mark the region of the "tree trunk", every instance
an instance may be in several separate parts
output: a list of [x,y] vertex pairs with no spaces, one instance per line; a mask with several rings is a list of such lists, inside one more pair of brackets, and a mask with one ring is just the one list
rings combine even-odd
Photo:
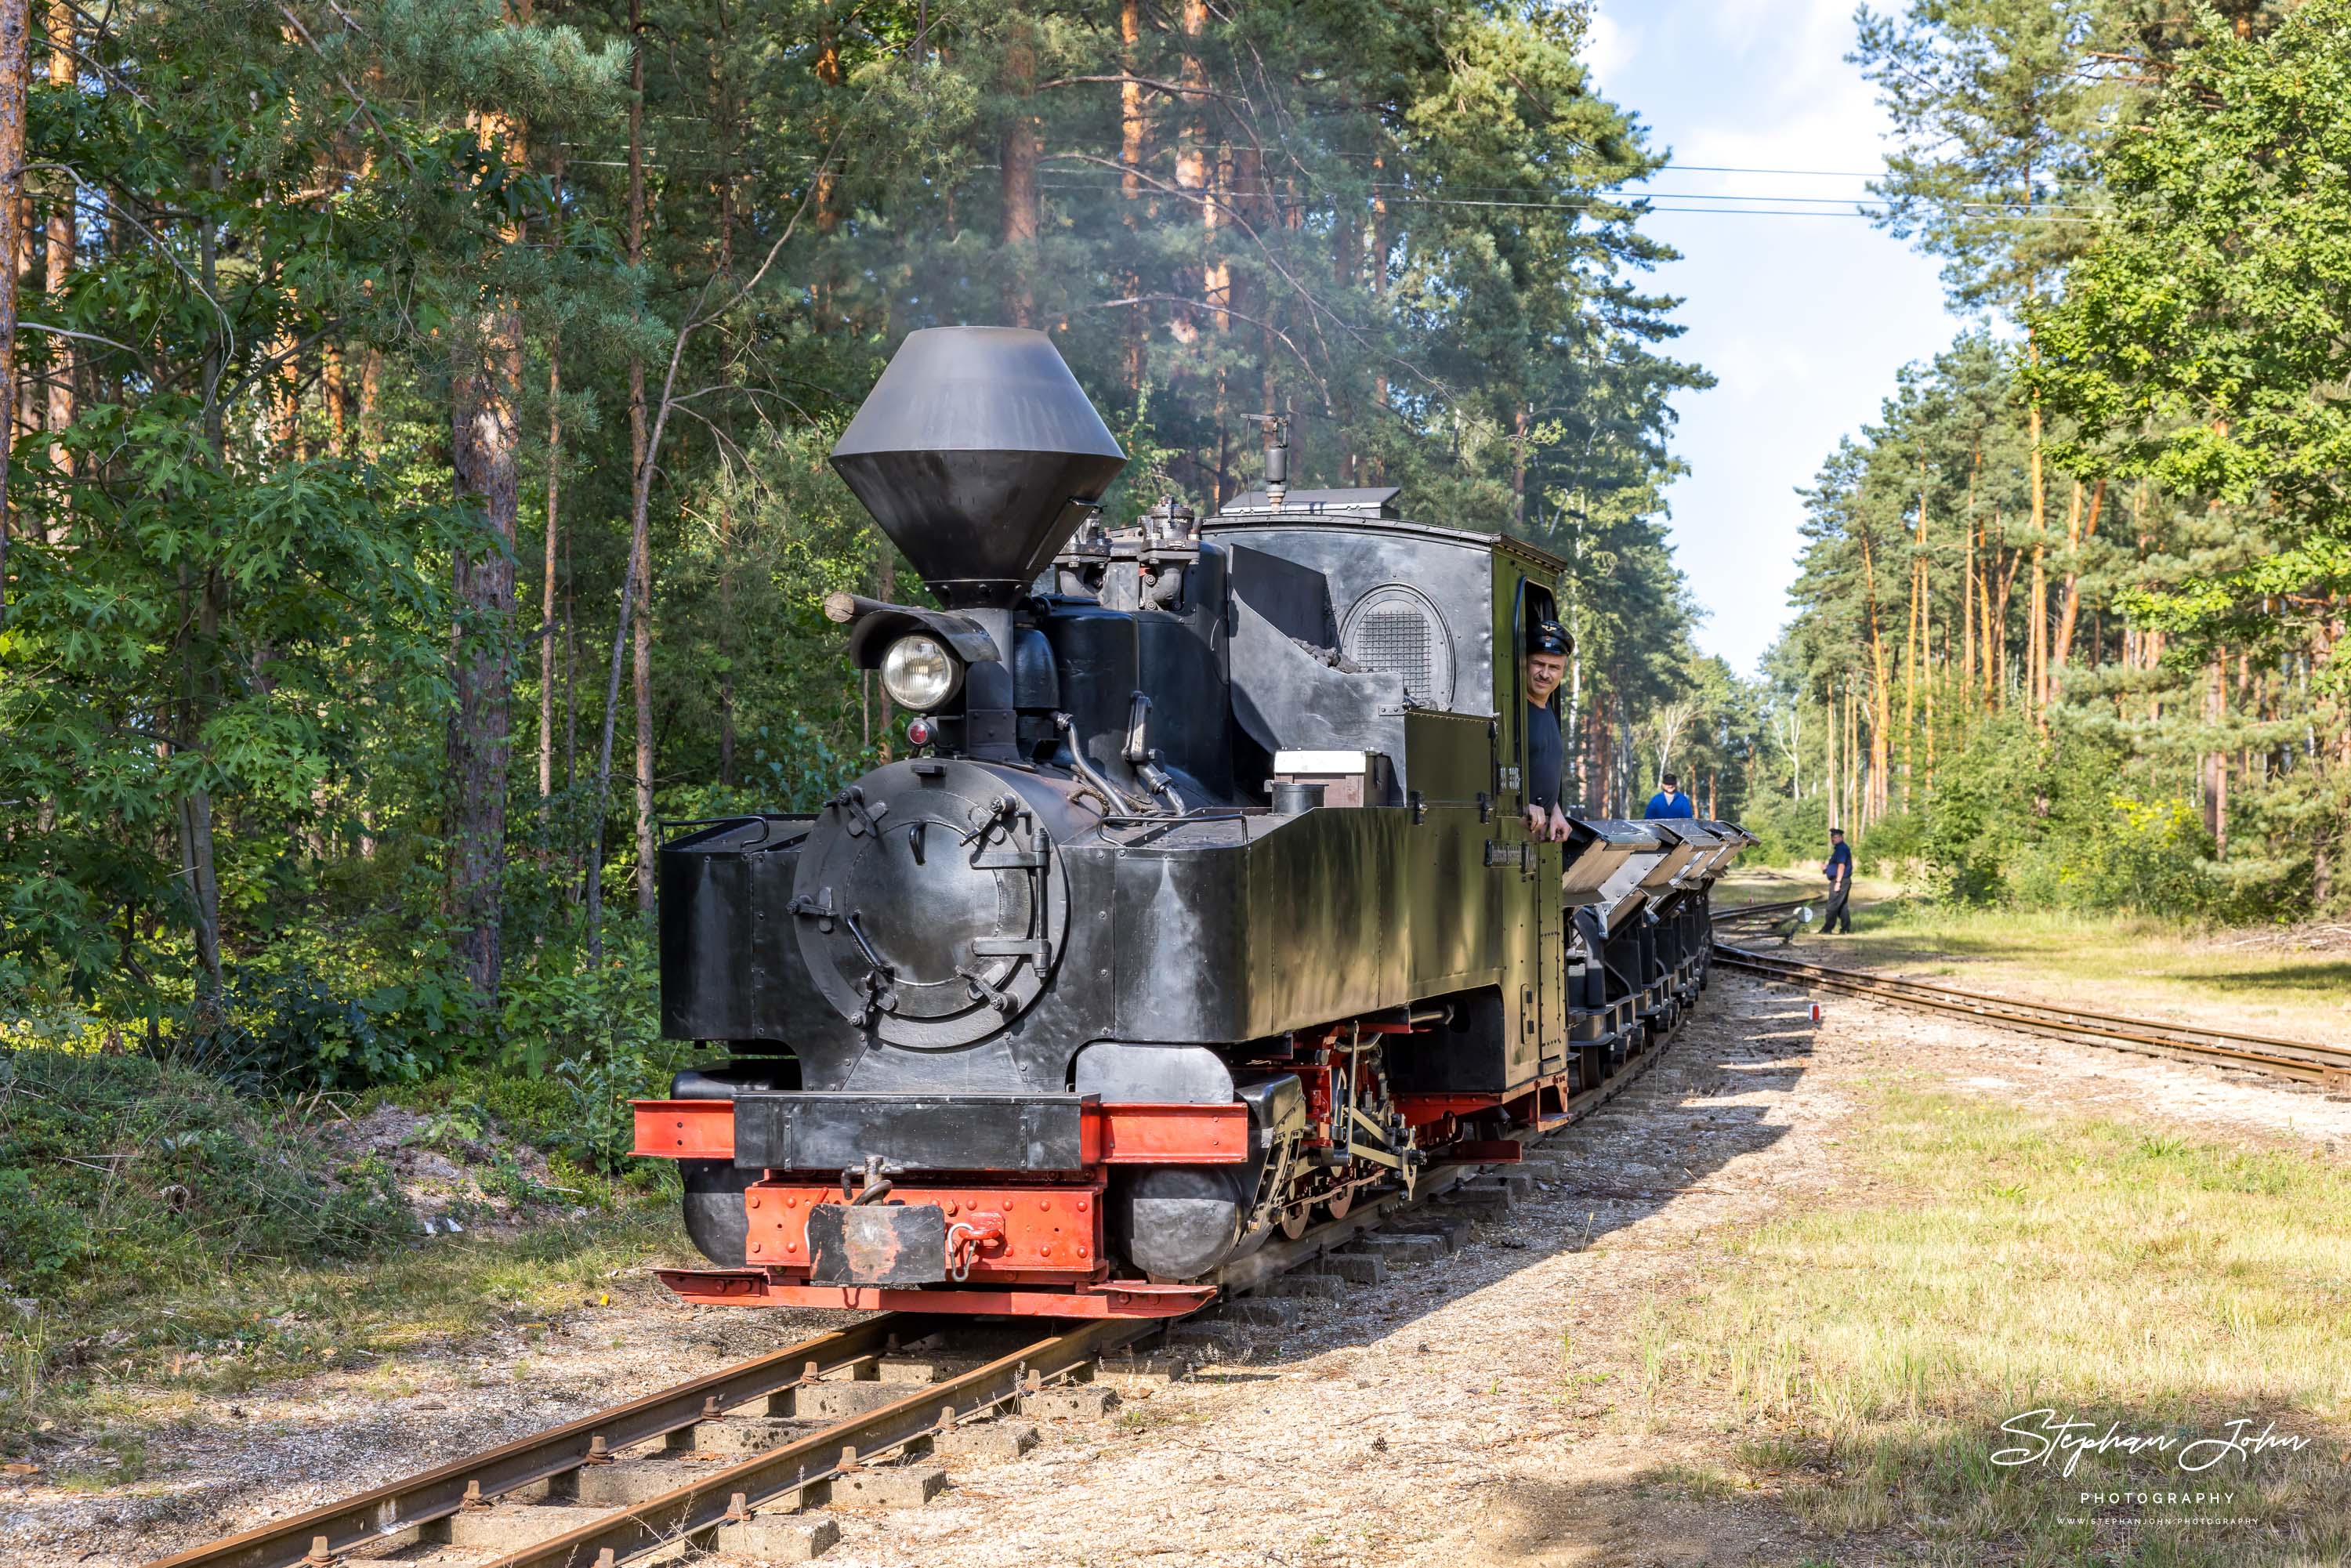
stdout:
[[370,348],[362,354],[357,421],[359,449],[361,459],[371,465],[380,460],[381,448],[381,383],[382,355],[377,349]]
[[550,340],[548,395],[549,413],[544,539],[543,544],[540,637],[540,691],[538,751],[538,779],[542,827],[549,821],[554,780],[555,633],[557,603],[561,434],[559,345]]
[[1842,722],[1835,685],[1833,680],[1827,686],[1825,695],[1827,712],[1823,737],[1824,753],[1823,775],[1829,786],[1826,811],[1828,827],[1844,826],[1842,811],[1842,774],[1840,761]]
[[2217,858],[2225,859],[2227,848],[2227,795],[2228,782],[2225,754],[2220,747],[2218,731],[2226,719],[2226,669],[2224,650],[2216,650],[2209,665],[2204,719],[2211,732],[2200,759],[2203,811],[2206,829],[2215,841]]
[[1927,542],[1928,517],[1925,466],[1922,460],[1918,506],[1908,584],[1907,620],[1906,623],[1902,800],[1906,812],[1912,807],[1919,673],[1924,655],[1925,625],[1921,601],[1924,591],[1924,554]]
[[[2102,477],[2095,486],[2085,519],[2081,513],[2079,483],[2074,487],[2074,506],[2069,516],[2067,566],[2062,587],[2059,620],[2052,657],[2052,669],[2062,670],[2067,665],[2076,625],[2080,601],[2078,551],[2095,535],[2107,485]],[[2097,662],[2094,650],[2092,663]]]
[[1997,594],[1991,601],[1992,619],[1987,627],[1988,645],[1996,660],[1999,685],[2004,701],[2011,663],[2007,636],[2009,610],[2015,579],[2023,559],[2022,551],[2009,554],[1999,579]]
[[1981,469],[1981,448],[1979,443],[1972,455],[1965,508],[1966,543],[1961,595],[1959,601],[1963,644],[1961,697],[1962,711],[1971,709],[1976,696],[1976,586],[1980,529],[1977,508],[1978,486]]
[[[2045,486],[2043,447],[2044,424],[2038,392],[2027,398],[2030,513],[2033,569],[2032,599],[2032,622],[2028,637],[2027,706],[2036,726],[2046,731],[2045,701],[2046,602],[2043,567],[2046,522]],[[2036,367],[2039,361],[2037,336],[2028,328],[2027,350],[2028,362]]]
[[577,703],[578,648],[575,588],[570,563],[570,548],[569,538],[565,538],[563,577],[565,587],[563,619],[565,647],[564,662],[565,782],[568,790],[578,784],[578,706]]
[[[1230,146],[1219,145],[1208,160],[1208,191],[1201,213],[1207,256],[1202,273],[1202,298],[1208,308],[1208,320],[1216,332],[1229,332],[1233,319],[1233,274],[1222,231],[1229,227],[1234,212],[1234,171]],[[1222,378],[1220,374],[1218,428],[1223,428]],[[1218,494],[1219,506],[1225,498],[1221,486]]]
[[[1121,85],[1121,185],[1124,225],[1133,232],[1156,212],[1145,206],[1143,172],[1150,158],[1150,124],[1144,87],[1137,79],[1142,26],[1140,0],[1122,0],[1120,14],[1121,60],[1127,79]],[[1124,371],[1129,393],[1139,402],[1144,393],[1148,372],[1148,310],[1139,303],[1127,310]],[[1131,267],[1125,274],[1125,291],[1130,297],[1141,295],[1144,278]]]
[[[26,113],[28,64],[28,0],[0,0],[0,257],[6,257],[0,280],[0,408],[14,409],[18,397],[16,350],[17,310],[17,272],[14,264],[23,243],[23,166],[26,155]],[[7,607],[6,542],[16,521],[8,497],[10,443],[0,442],[0,625],[5,625]]]
[[514,665],[510,628],[515,606],[518,434],[515,404],[521,374],[520,320],[512,308],[498,308],[486,318],[453,378],[452,453],[459,496],[480,500],[488,536],[480,549],[461,551],[455,561],[455,586],[461,623],[455,651],[455,708],[448,729],[450,903],[462,974],[485,998],[496,999],[501,975],[500,927]]
[[339,345],[329,341],[321,348],[321,379],[322,397],[329,422],[328,451],[330,457],[341,460],[348,453],[348,408],[350,395],[342,354]]
[[199,973],[197,1000],[200,1011],[215,1007],[223,983],[223,962],[210,798],[208,789],[197,789],[182,797],[177,809],[182,851],[182,872],[186,880],[194,953]]
[[[27,286],[38,289],[45,277],[39,253],[44,242],[44,232],[35,203],[28,193],[19,196],[21,209],[17,220],[16,290],[20,304]],[[14,436],[20,439],[43,430],[44,398],[39,378],[20,373],[15,377],[17,391],[14,420]],[[34,528],[46,537],[46,520],[37,515]],[[24,188],[20,175],[19,189]]]
[[1975,699],[1977,670],[1977,600],[1978,529],[1971,509],[1969,519],[1960,608],[1963,624],[1962,695],[1966,703],[1971,705]]
[[[1175,172],[1176,186],[1185,195],[1185,221],[1213,224],[1209,209],[1207,152],[1205,145],[1207,72],[1201,48],[1208,12],[1205,0],[1182,0],[1178,21],[1183,37],[1180,83],[1186,89],[1181,101]],[[1195,311],[1179,305],[1171,322],[1171,330],[1179,341],[1189,344],[1197,340],[1198,323]]]
[[2047,583],[2044,560],[2045,546],[2037,537],[2031,550],[2032,569],[2029,601],[2028,654],[2028,707],[2037,729],[2047,733]]
[[1861,532],[1873,680],[1872,732],[1870,738],[1870,780],[1872,802],[1882,815],[1886,778],[1890,768],[1890,677],[1883,634],[1879,604],[1875,586],[1874,553],[1870,533],[1865,526]]
[[[559,332],[551,330],[549,338],[548,419],[544,543],[542,562],[538,748],[539,815],[542,832],[550,824],[554,779],[554,740],[557,597],[561,443]],[[559,145],[551,159],[549,178],[555,199],[549,225],[550,244],[559,250],[561,242],[560,218],[564,161]]]
[[[632,608],[622,618],[633,627],[632,698],[635,721],[636,900],[641,913],[651,915],[655,904],[653,790],[653,721],[651,695],[651,665],[648,428],[643,361],[632,354],[629,362],[629,403],[632,486],[631,545]],[[632,270],[643,265],[646,225],[643,131],[644,77],[642,0],[630,0],[629,23],[632,46],[632,93],[629,116],[627,256]]]
[[1002,303],[1007,324],[1024,328],[1034,327],[1036,309],[1033,284],[1040,219],[1038,176],[1039,146],[1036,121],[1029,105],[1035,88],[1035,50],[1028,17],[1016,15],[1008,29],[1000,85],[1012,105],[998,139],[1000,158]]
[[[68,176],[52,203],[47,221],[46,287],[54,317],[61,322],[65,318],[64,298],[77,258],[77,187]],[[54,438],[63,434],[75,421],[78,359],[73,340],[57,339],[54,349],[47,395],[47,427]],[[72,52],[75,14],[69,0],[49,0],[46,25],[49,39],[48,80],[52,88],[68,92],[75,86],[78,75]],[[49,449],[52,461],[63,474],[72,473],[72,459],[61,442],[53,439]]]

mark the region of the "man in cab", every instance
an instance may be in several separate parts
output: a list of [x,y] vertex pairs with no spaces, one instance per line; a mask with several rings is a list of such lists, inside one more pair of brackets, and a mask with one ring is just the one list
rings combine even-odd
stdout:
[[1527,707],[1524,720],[1526,738],[1525,821],[1529,833],[1540,841],[1565,842],[1571,829],[1560,804],[1563,790],[1564,750],[1556,696],[1565,675],[1573,640],[1556,619],[1543,619],[1533,623],[1528,633],[1526,666]]

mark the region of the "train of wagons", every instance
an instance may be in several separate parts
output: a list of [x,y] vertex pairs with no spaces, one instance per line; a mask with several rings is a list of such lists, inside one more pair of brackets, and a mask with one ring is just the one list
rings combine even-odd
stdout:
[[1165,502],[1129,528],[1105,528],[1098,504],[1126,459],[1047,336],[1029,330],[952,327],[908,335],[831,455],[837,471],[924,580],[935,609],[833,596],[852,664],[879,673],[913,746],[808,813],[747,816],[683,828],[658,852],[663,1030],[724,1052],[635,1111],[636,1153],[682,1162],[684,1225],[710,1268],[662,1270],[668,1287],[694,1301],[1068,1317],[1176,1315],[1205,1303],[1238,1260],[1448,1165],[1497,1163],[1664,1039],[1706,982],[1708,886],[1751,838],[1724,822],[1574,820],[1569,842],[1538,842],[1524,825],[1527,631],[1557,612],[1563,562],[1510,536],[1404,520],[1394,488],[1286,491],[1286,451],[1270,445],[1267,485],[1204,518]]

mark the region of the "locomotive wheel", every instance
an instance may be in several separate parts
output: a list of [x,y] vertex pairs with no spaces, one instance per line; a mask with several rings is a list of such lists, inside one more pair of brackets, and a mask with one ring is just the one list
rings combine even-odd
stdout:
[[1301,1204],[1279,1221],[1279,1226],[1282,1235],[1288,1239],[1295,1241],[1306,1233],[1311,1218],[1311,1205]]
[[1331,1220],[1343,1219],[1353,1207],[1355,1195],[1353,1188],[1348,1188],[1322,1205]]

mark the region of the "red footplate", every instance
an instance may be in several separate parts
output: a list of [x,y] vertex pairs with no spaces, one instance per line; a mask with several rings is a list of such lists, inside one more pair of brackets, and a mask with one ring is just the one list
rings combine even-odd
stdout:
[[[947,1239],[942,1277],[916,1281],[898,1273],[883,1279],[862,1270],[880,1266],[859,1255],[827,1257],[823,1247],[845,1218],[873,1215],[871,1207],[844,1204],[841,1188],[791,1180],[764,1181],[745,1190],[747,1267],[739,1270],[662,1270],[663,1283],[685,1300],[714,1304],[945,1312],[1061,1317],[1181,1315],[1214,1298],[1214,1287],[1185,1287],[1113,1278],[1103,1260],[1102,1180],[1097,1179],[999,1186],[893,1186],[875,1208],[905,1217],[910,1229],[943,1227]],[[811,1215],[827,1217],[811,1236]]]
[[684,1300],[696,1303],[737,1306],[789,1306],[874,1311],[898,1311],[1070,1318],[1181,1316],[1207,1304],[1217,1294],[1216,1287],[1161,1284],[1139,1280],[1102,1280],[1064,1289],[1036,1288],[998,1289],[952,1284],[917,1289],[811,1285],[787,1276],[782,1270],[655,1270],[663,1283]]

